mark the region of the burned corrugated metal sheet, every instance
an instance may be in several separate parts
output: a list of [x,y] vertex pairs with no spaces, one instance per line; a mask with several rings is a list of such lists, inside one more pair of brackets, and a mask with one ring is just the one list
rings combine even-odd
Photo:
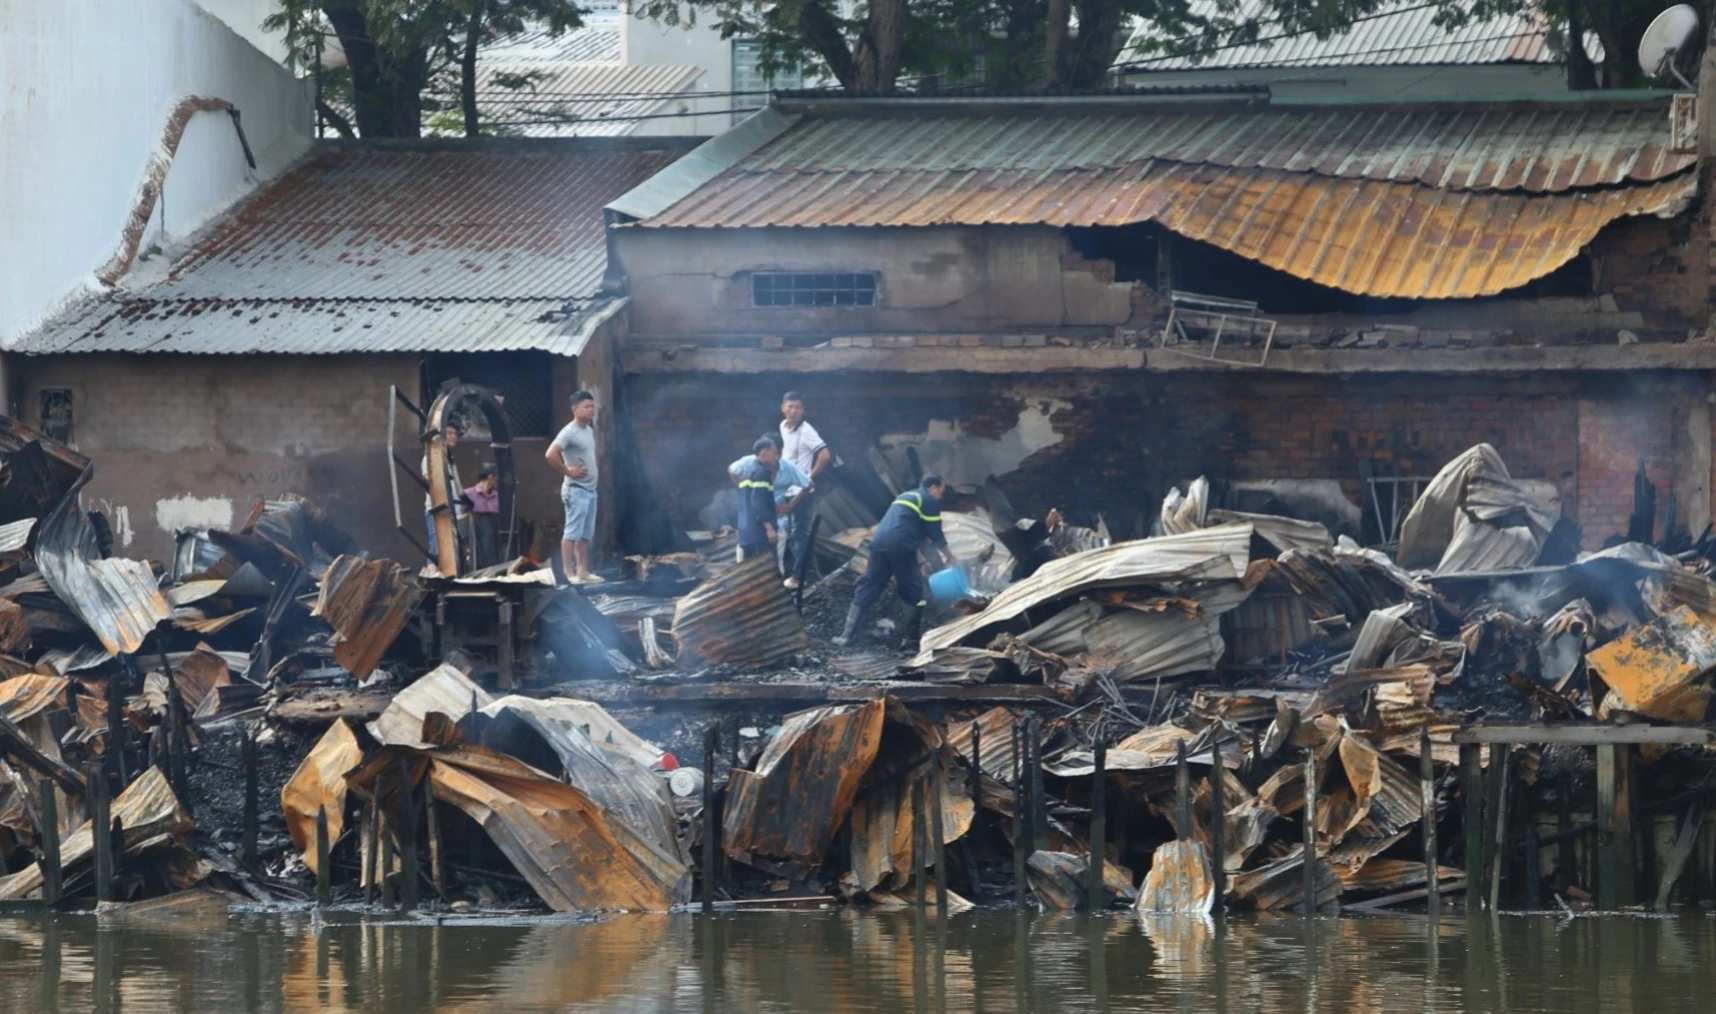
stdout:
[[969,782],[964,770],[949,751],[940,750],[935,761],[924,768],[872,787],[854,803],[850,814],[852,875],[859,891],[903,889],[914,870],[913,860],[926,867],[933,863],[933,853],[915,855],[917,838],[913,805],[913,785],[923,785],[925,808],[940,806],[943,844],[955,842],[968,831],[976,811],[969,794]]
[[1216,900],[1212,864],[1203,846],[1192,840],[1178,840],[1163,844],[1155,850],[1152,863],[1137,897],[1136,908],[1140,912],[1163,913],[1208,913]]
[[690,898],[691,877],[685,865],[577,788],[550,778],[516,760],[479,747],[462,745],[429,752],[428,774],[434,798],[456,805],[482,827],[544,902],[557,911],[627,910],[663,911]]
[[1550,24],[1533,11],[1472,20],[1458,27],[1439,26],[1440,4],[1401,0],[1378,12],[1356,18],[1350,28],[1320,39],[1312,30],[1287,35],[1280,30],[1271,7],[1263,0],[1242,0],[1237,6],[1218,0],[1190,0],[1188,11],[1193,17],[1212,18],[1219,12],[1239,20],[1258,19],[1263,35],[1277,38],[1254,44],[1234,44],[1226,40],[1186,55],[1157,55],[1149,40],[1165,38],[1160,27],[1140,19],[1117,63],[1121,72],[1137,75],[1151,72],[1269,67],[1291,68],[1396,65],[1474,65],[1516,63],[1555,64],[1561,59],[1550,41]]
[[713,664],[729,663],[763,667],[778,663],[805,649],[809,639],[790,592],[782,585],[773,554],[751,558],[702,583],[680,600],[675,609],[672,633],[681,650],[681,665],[693,657]]
[[378,717],[367,725],[368,732],[384,745],[423,745],[423,721],[429,714],[440,713],[456,720],[474,710],[490,705],[494,699],[458,669],[448,664],[442,664],[397,693]]
[[1434,567],[1438,575],[1486,572],[1532,565],[1555,522],[1554,513],[1513,480],[1499,453],[1488,443],[1479,443],[1443,465],[1415,503],[1401,527],[1399,559],[1401,567]]
[[924,633],[916,664],[927,663],[934,649],[952,646],[1047,602],[1097,588],[1189,581],[1240,581],[1247,571],[1252,527],[1248,524],[1232,524],[1171,536],[1125,542],[1052,561],[997,595],[985,610]]
[[348,786],[344,775],[363,761],[363,750],[351,728],[344,719],[336,719],[305,757],[280,791],[281,809],[288,833],[295,847],[302,853],[305,864],[312,872],[317,872],[316,817],[318,810],[325,811],[329,843],[338,841],[344,826],[344,812]]
[[1567,262],[1605,226],[1624,215],[1677,215],[1696,191],[1691,155],[1670,153],[1665,103],[1649,102],[1502,107],[1351,107],[1316,109],[1095,108],[1068,101],[1053,109],[968,106],[949,114],[907,105],[863,104],[781,125],[781,134],[640,224],[654,228],[1005,225],[1094,226],[1150,222],[1304,279],[1359,294],[1427,299],[1495,294],[1542,276]]
[[324,574],[312,615],[323,618],[334,628],[335,637],[331,642],[335,660],[358,680],[367,677],[404,627],[425,592],[405,568],[388,560],[369,561],[353,556],[341,556],[333,560]]
[[[174,793],[167,779],[158,767],[150,767],[112,800],[110,813],[116,823],[123,822],[125,853],[129,855],[167,839],[188,835],[193,826],[191,818]],[[86,821],[61,842],[61,866],[66,875],[91,860],[94,852],[94,840],[90,823]],[[11,901],[28,897],[41,889],[43,881],[41,864],[31,864],[8,876],[0,877],[0,900]]]
[[860,781],[878,754],[885,713],[885,701],[878,700],[859,705],[826,706],[789,715],[750,771],[738,770],[731,772],[722,833],[725,852],[737,860],[754,865],[772,862],[814,869],[851,807]]
[[88,471],[37,528],[34,557],[49,586],[95,634],[107,652],[136,653],[149,633],[162,621],[170,619],[173,612],[158,587],[154,573],[145,561],[100,557],[96,532],[79,506],[77,492],[92,473]]
[[1587,664],[1598,673],[1609,690],[1598,710],[1599,718],[1622,709],[1672,721],[1701,721],[1713,692],[1707,676],[1716,666],[1716,620],[1680,605],[1586,654]]
[[18,676],[0,682],[0,715],[16,725],[54,705],[65,691],[70,681],[62,676],[51,676],[31,673]]

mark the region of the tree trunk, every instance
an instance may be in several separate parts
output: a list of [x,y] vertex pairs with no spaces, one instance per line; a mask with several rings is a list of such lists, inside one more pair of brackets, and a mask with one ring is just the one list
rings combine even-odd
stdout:
[[808,44],[822,57],[841,86],[848,91],[858,91],[858,76],[852,53],[841,30],[839,22],[820,0],[807,0],[799,6],[799,28]]
[[1048,0],[1041,81],[1045,88],[1054,89],[1063,85],[1063,69],[1066,64],[1066,54],[1071,7],[1070,0]]
[[988,84],[1001,89],[1029,87],[1039,78],[1034,68],[1036,30],[1047,15],[1047,4],[1041,0],[1011,0],[1007,7],[1006,34],[1001,46],[1002,53],[1000,62],[990,61],[988,68]]
[[900,71],[906,18],[906,0],[871,0],[867,21],[853,50],[856,89],[848,88],[866,94],[892,94]]
[[358,131],[362,137],[419,137],[421,133],[421,92],[427,78],[428,56],[424,49],[401,55],[372,43],[370,29],[362,13],[354,9],[329,4],[322,9],[339,39],[346,55],[353,83],[353,106]]
[[1062,58],[1061,80],[1069,89],[1087,90],[1106,86],[1110,71],[1125,42],[1119,31],[1124,15],[1119,0],[1076,0],[1079,26],[1078,34]]
[[1567,63],[1568,85],[1571,90],[1595,90],[1598,86],[1594,65],[1583,45],[1584,21],[1581,7],[1583,0],[1566,0],[1567,38]]
[[477,51],[481,37],[485,5],[479,2],[472,11],[467,26],[464,48],[461,57],[460,97],[464,123],[464,133],[467,138],[480,137],[479,112],[477,104]]

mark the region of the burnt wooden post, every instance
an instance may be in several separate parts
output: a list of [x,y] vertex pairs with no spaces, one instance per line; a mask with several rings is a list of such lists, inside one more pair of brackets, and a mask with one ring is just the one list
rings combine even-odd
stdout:
[[1176,782],[1176,832],[1180,839],[1189,840],[1193,837],[1191,815],[1191,793],[1189,769],[1185,741],[1176,743],[1175,754]]
[[1540,889],[1541,867],[1540,844],[1538,828],[1528,809],[1526,815],[1527,821],[1525,835],[1525,905],[1527,910],[1534,911],[1539,909],[1541,902]]
[[365,846],[362,850],[362,875],[364,904],[374,904],[379,896],[379,879],[377,872],[379,863],[380,837],[379,776],[372,784],[372,798],[362,816],[363,825],[360,830]]
[[1313,917],[1317,912],[1317,858],[1315,838],[1315,818],[1317,798],[1317,758],[1315,745],[1306,747],[1302,863],[1302,878],[1303,915]]
[[424,811],[430,858],[430,869],[431,879],[437,896],[444,901],[446,897],[446,886],[442,836],[432,791],[430,786],[426,784],[424,790]]
[[1557,813],[1557,860],[1556,881],[1558,890],[1564,895],[1575,881],[1576,857],[1576,845],[1572,832],[1573,827],[1572,780],[1571,772],[1563,768],[1558,780],[1557,789],[1558,800]]
[[316,884],[316,901],[318,906],[324,907],[331,904],[331,864],[328,820],[325,806],[318,806],[315,823],[315,853],[317,861]]
[[124,663],[110,676],[107,688],[108,743],[106,748],[110,771],[121,789],[128,785],[130,781],[126,756],[127,742],[127,727],[123,714],[124,695],[122,682],[130,667]]
[[1031,851],[1048,849],[1048,828],[1047,801],[1043,779],[1042,730],[1040,718],[1034,714],[1029,717],[1028,726],[1030,735],[1029,750],[1030,767],[1029,772],[1032,826],[1031,831]]
[[1028,805],[1026,785],[1024,746],[1025,738],[1017,718],[1012,728],[1013,792],[1013,828],[1015,895],[1016,904],[1021,910],[1025,906],[1027,898],[1026,866],[1028,849],[1027,840],[1030,834],[1027,824],[1026,810]]
[[1494,829],[1489,848],[1490,869],[1486,884],[1490,909],[1495,912],[1500,910],[1501,889],[1509,851],[1507,828],[1512,749],[1510,744],[1492,744],[1490,754],[1491,780],[1495,783],[1490,797],[1494,808]]
[[929,817],[928,832],[931,856],[934,863],[936,882],[936,902],[938,915],[946,915],[948,903],[947,892],[947,872],[945,860],[945,851],[942,801],[942,792],[938,790],[933,793],[933,798],[926,801]]
[[60,902],[62,884],[61,855],[55,787],[51,779],[43,778],[39,783],[41,824],[40,828],[41,856],[39,860],[43,882],[43,899],[45,907],[53,907]]
[[971,727],[972,750],[971,767],[969,773],[969,787],[974,810],[970,829],[963,843],[963,851],[967,866],[973,901],[978,901],[977,895],[981,892],[981,876],[978,863],[975,843],[979,833],[978,825],[983,813],[982,800],[981,722],[973,720]]
[[1635,881],[1631,781],[1632,745],[1605,743],[1597,745],[1598,835],[1598,900],[1600,909],[1613,909],[1631,904],[1633,899],[1632,885]]
[[1462,743],[1459,748],[1460,781],[1464,804],[1463,825],[1466,879],[1467,909],[1474,909],[1481,903],[1484,896],[1483,799],[1484,786],[1482,777],[1481,746],[1475,743]]
[[720,823],[715,804],[715,760],[720,744],[719,724],[712,724],[705,732],[703,747],[703,772],[702,803],[703,807],[702,892],[702,912],[712,914],[718,875]]
[[915,905],[921,911],[926,901],[926,862],[928,858],[926,817],[924,785],[921,778],[913,780],[911,791],[913,834],[911,851],[913,868]]
[[1106,901],[1103,876],[1104,872],[1106,833],[1106,744],[1099,739],[1094,746],[1091,798],[1090,852],[1088,865],[1087,910],[1094,914],[1106,909]]
[[1422,830],[1427,881],[1427,904],[1430,915],[1434,916],[1439,909],[1440,895],[1438,867],[1437,815],[1434,779],[1434,764],[1428,726],[1426,721],[1421,729],[1420,744],[1420,779],[1422,818]]
[[[390,907],[398,903],[398,882],[393,873],[395,855],[394,836],[397,830],[393,822],[380,813],[379,798],[378,801],[378,847],[380,871],[379,882],[380,901],[382,905]],[[378,796],[380,780],[382,776],[378,776]]]
[[406,762],[402,757],[397,769],[400,817],[398,832],[401,861],[399,903],[401,911],[412,911],[417,906],[419,869],[416,828],[417,807],[415,793]]
[[258,859],[259,787],[259,753],[252,728],[246,726],[241,741],[241,766],[243,770],[243,784],[241,850],[243,861],[247,864],[255,864]]
[[122,818],[114,817],[111,822],[110,841],[109,851],[113,882],[117,885],[122,879],[124,875],[125,837],[125,825]]
[[84,765],[86,788],[86,806],[92,833],[94,875],[97,901],[109,901],[113,900],[113,867],[110,838],[101,832],[110,827],[110,804],[100,763],[92,761]]
[[1211,745],[1212,757],[1210,784],[1212,822],[1210,830],[1212,861],[1212,879],[1215,895],[1212,909],[1218,912],[1223,909],[1226,889],[1225,858],[1226,837],[1224,781],[1225,775],[1222,755],[1223,751],[1219,740],[1214,740]]

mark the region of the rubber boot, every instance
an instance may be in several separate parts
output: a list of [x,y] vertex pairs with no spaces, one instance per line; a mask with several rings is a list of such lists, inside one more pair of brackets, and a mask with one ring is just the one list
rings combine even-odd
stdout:
[[836,646],[844,647],[849,643],[861,618],[863,609],[854,602],[850,607],[846,617],[842,634],[832,640]]
[[924,605],[907,606],[904,634],[899,646],[901,650],[909,650],[914,651],[918,648],[921,636],[922,619],[925,609]]

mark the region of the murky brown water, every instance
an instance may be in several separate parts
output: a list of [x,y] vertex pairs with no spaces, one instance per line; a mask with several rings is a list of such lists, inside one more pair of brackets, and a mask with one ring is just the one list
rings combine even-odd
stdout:
[[802,1011],[879,1012],[1158,1011],[1206,1014],[1233,1012],[1613,1012],[1647,1014],[1716,1010],[1716,919],[1699,914],[1677,919],[1448,917],[1434,931],[1423,917],[1232,919],[1220,929],[1200,920],[1135,920],[980,913],[921,923],[911,915],[820,912],[617,918],[600,924],[336,922],[316,928],[303,914],[232,915],[225,923],[169,930],[99,929],[93,916],[0,917],[0,1011],[199,1012],[757,1012]]

